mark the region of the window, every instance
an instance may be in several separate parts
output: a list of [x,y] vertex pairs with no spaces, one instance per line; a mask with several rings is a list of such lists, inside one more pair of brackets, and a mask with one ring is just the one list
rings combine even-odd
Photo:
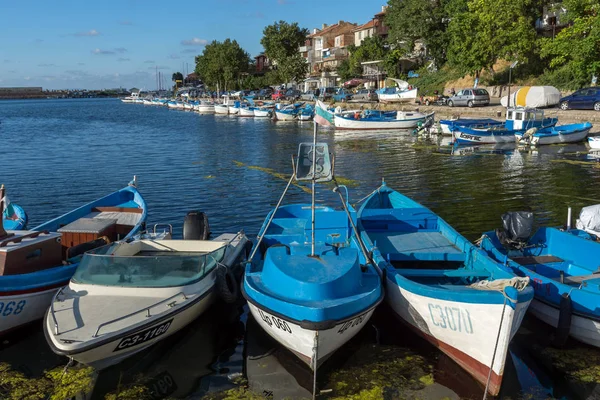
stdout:
[[335,39],[335,47],[341,47],[341,42],[342,36],[337,36]]
[[509,110],[507,114],[507,119],[510,120],[513,118],[513,111],[511,110]]
[[315,49],[317,50],[321,50],[322,48],[322,38],[315,38]]
[[458,96],[462,96],[463,95],[463,91],[462,90],[460,91],[455,95]]
[[135,256],[118,256],[89,253],[84,256],[72,279],[76,283],[121,287],[163,287],[182,286],[201,279],[215,268],[218,261],[222,260],[225,250],[224,246],[210,253],[187,253],[183,255],[174,255],[170,252],[151,252],[147,254],[141,253]]
[[470,96],[472,94],[471,90],[465,90],[463,94],[463,95],[468,96]]
[[522,121],[523,119],[523,114],[522,112],[518,112],[516,113],[515,114],[515,120]]
[[473,90],[476,96],[477,95],[482,96],[486,95],[489,95],[487,91],[484,89],[475,89]]

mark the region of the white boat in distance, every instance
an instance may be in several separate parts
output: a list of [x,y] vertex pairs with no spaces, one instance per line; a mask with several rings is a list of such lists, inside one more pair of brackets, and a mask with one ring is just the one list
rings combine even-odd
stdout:
[[120,100],[124,103],[136,103],[139,99],[139,92],[135,92],[135,91],[130,94],[132,95],[123,98]]
[[414,128],[421,122],[434,117],[434,113],[426,114],[419,112],[406,112],[402,111],[392,112],[386,112],[366,110],[361,113],[357,112],[353,113],[334,114],[334,124],[336,129],[361,130],[378,130],[401,129],[409,129]]
[[196,106],[196,110],[200,113],[207,114],[215,113],[215,106],[212,102],[202,101]]
[[154,240],[142,239],[117,243],[97,249],[86,254],[68,286],[57,292],[45,317],[44,328],[46,339],[55,353],[65,355],[81,363],[100,369],[110,366],[177,332],[199,316],[217,299],[218,294],[230,301],[237,296],[237,284],[231,270],[245,254],[246,236],[242,232],[235,234],[224,234],[212,240]]
[[393,78],[387,78],[395,82],[396,86],[388,88],[383,88],[376,91],[380,102],[386,103],[395,102],[407,102],[414,101],[417,97],[418,88],[414,88],[407,82],[399,79]]

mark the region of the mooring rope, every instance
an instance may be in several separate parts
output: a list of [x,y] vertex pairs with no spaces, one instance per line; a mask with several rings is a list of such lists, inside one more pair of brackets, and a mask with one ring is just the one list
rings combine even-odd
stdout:
[[487,379],[484,393],[483,400],[486,400],[491,379],[492,376],[494,363],[497,351],[497,347],[498,345],[503,324],[503,320],[508,297],[506,295],[502,289],[502,292],[504,296],[504,300],[501,318],[496,341],[488,375]]

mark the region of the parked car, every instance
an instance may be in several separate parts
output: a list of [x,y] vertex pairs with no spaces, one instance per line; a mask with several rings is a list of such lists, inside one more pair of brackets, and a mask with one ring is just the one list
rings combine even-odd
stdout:
[[377,93],[376,93],[374,89],[360,89],[362,90],[358,90],[355,94],[353,94],[351,99],[354,101],[377,101],[378,99]]
[[270,99],[273,93],[274,92],[272,88],[262,88],[258,93],[257,98],[263,100]]
[[272,100],[283,100],[285,97],[285,90],[277,89],[279,90],[275,90],[271,97]]
[[332,97],[337,102],[346,102],[351,99],[353,94],[350,90],[343,88],[339,88],[336,92]]
[[325,101],[333,98],[333,95],[336,94],[337,90],[335,87],[327,87],[323,88],[320,88],[320,90],[319,99]]
[[447,102],[448,106],[452,107],[455,106],[465,106],[472,107],[478,105],[484,106],[489,105],[490,101],[490,96],[486,89],[474,88],[461,90],[457,93],[449,98]]
[[308,90],[310,91],[305,92],[300,95],[300,99],[302,100],[309,101],[314,101],[315,99],[315,92],[312,90]]
[[294,101],[300,98],[301,93],[299,90],[293,89],[288,89],[285,94],[285,99],[290,101]]
[[568,96],[562,97],[559,102],[559,105],[562,110],[573,109],[592,109],[600,112],[600,87],[589,87],[577,91]]

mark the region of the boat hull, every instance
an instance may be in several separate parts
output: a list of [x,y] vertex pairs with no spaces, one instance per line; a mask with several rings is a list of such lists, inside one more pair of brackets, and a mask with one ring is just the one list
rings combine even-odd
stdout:
[[254,111],[253,109],[245,108],[240,108],[239,111],[239,116],[242,117],[253,117],[255,116]]
[[2,223],[5,230],[21,230],[25,229],[28,221],[28,217],[24,209],[20,206],[14,203],[10,203],[11,208],[12,206],[13,213],[10,217],[6,215],[7,211],[5,208]]
[[215,106],[211,105],[199,105],[197,110],[199,113],[206,114],[210,114],[215,113]]
[[225,115],[229,113],[229,106],[225,105],[216,105],[215,104],[214,109],[215,114],[225,114]]
[[529,139],[523,132],[516,133],[515,138],[519,144],[528,144],[533,146],[538,145],[543,145],[567,143],[573,143],[583,141],[587,136],[592,127],[591,123],[583,123],[585,124],[565,125],[561,125],[550,128],[549,133],[541,132],[534,133]]
[[254,117],[265,118],[272,116],[271,115],[271,111],[269,110],[254,109]]
[[485,131],[479,132],[476,130],[469,129],[468,131],[461,131],[459,127],[459,130],[454,131],[453,135],[456,142],[460,144],[485,144],[508,143],[514,143],[514,133],[510,132],[500,132],[495,134],[493,131]]
[[[422,296],[402,288],[390,276],[387,280],[387,301],[395,314],[419,334],[446,354],[482,384],[486,385],[493,357],[494,363],[488,389],[490,394],[497,395],[501,385],[509,343],[519,327],[531,300],[518,303],[514,309],[509,304],[487,304],[460,302]],[[496,349],[496,340],[501,321],[502,321],[498,343]],[[494,358],[493,354],[495,347],[497,352]]]
[[380,102],[388,103],[397,102],[407,102],[414,101],[417,97],[417,93],[418,89],[414,89],[408,90],[396,93],[390,94],[379,93],[378,96]]
[[229,114],[232,115],[237,115],[239,113],[240,109],[241,108],[237,107],[229,106]]
[[321,364],[338,349],[359,332],[362,327],[366,325],[373,313],[376,305],[366,311],[337,323],[332,328],[321,330],[316,330],[304,328],[297,323],[291,321],[282,316],[276,316],[270,311],[259,308],[256,304],[248,302],[249,308],[254,318],[264,331],[297,356],[312,369],[314,369],[314,353],[315,343],[318,343],[317,350],[317,367]]
[[600,149],[600,137],[588,137],[588,143],[591,149]]
[[286,113],[282,112],[276,110],[275,113],[278,121],[294,121],[296,118],[297,117],[293,114]]
[[[99,369],[103,369],[120,362],[124,359],[149,347],[155,343],[172,335],[186,326],[198,317],[214,303],[216,298],[216,293],[211,290],[188,307],[180,309],[174,308],[172,312],[164,314],[141,327],[121,332],[102,343],[80,352],[66,352],[56,346],[54,338],[50,338],[48,332],[55,328],[51,325],[51,319],[46,314],[44,331],[48,342],[55,353],[67,355],[80,363]],[[149,332],[153,332],[154,328],[162,333],[155,335],[152,339],[143,341],[139,344],[130,344],[140,337],[144,337]]]
[[349,130],[378,130],[401,129],[408,129],[415,128],[419,122],[424,121],[428,116],[419,117],[419,118],[399,120],[395,119],[391,119],[387,121],[377,120],[371,120],[365,119],[363,120],[346,118],[341,116],[335,115],[334,117],[334,121],[336,129]]

